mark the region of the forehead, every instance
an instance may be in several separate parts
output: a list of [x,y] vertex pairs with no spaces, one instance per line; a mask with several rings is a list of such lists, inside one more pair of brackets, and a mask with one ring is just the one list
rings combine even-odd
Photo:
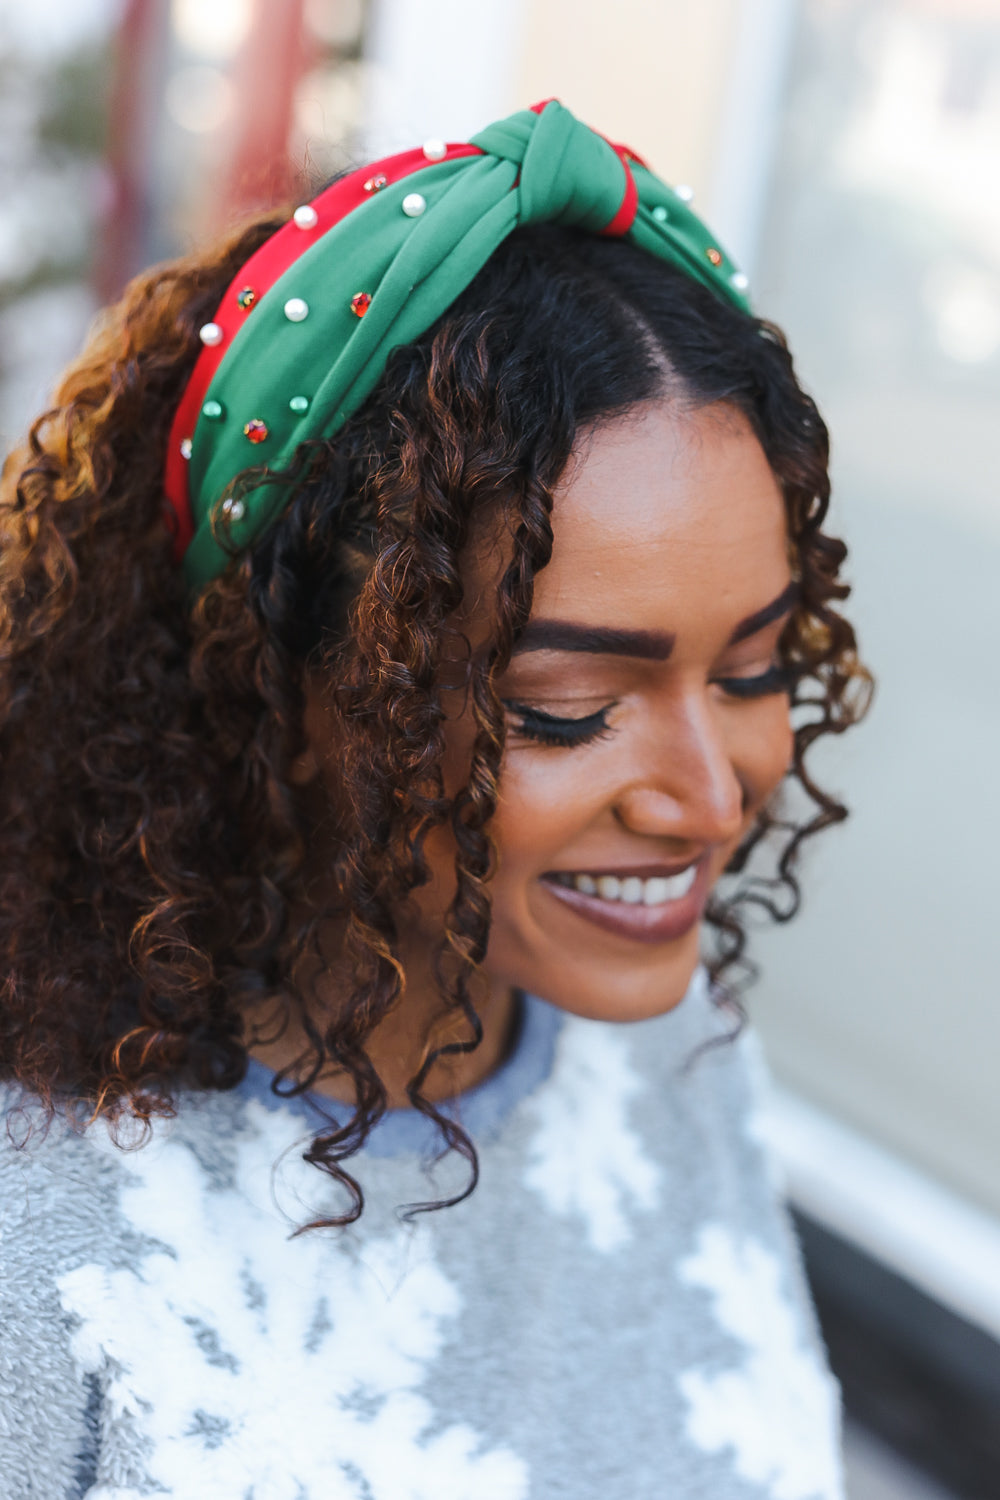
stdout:
[[745,614],[779,593],[789,578],[786,519],[782,493],[747,419],[733,408],[714,406],[693,411],[659,401],[596,428],[580,443],[556,493],[552,519],[554,540],[552,560],[536,579],[534,614],[572,619],[601,617],[601,622],[679,626],[679,618],[664,622],[663,613],[690,615],[724,605]]

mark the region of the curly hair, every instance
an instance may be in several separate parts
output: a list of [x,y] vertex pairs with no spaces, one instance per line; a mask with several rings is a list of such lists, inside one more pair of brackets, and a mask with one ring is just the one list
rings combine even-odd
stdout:
[[[180,1088],[231,1089],[248,1064],[247,1007],[265,999],[305,1029],[307,1053],[277,1081],[289,1094],[305,1091],[332,1065],[350,1076],[357,1098],[350,1120],[319,1131],[306,1156],[347,1189],[345,1211],[321,1222],[350,1223],[363,1211],[362,1188],[346,1167],[388,1105],[365,1041],[401,998],[398,916],[407,896],[428,879],[424,843],[436,827],[453,832],[456,884],[433,961],[443,1012],[464,1012],[468,1038],[430,1051],[408,1094],[470,1165],[468,1195],[477,1175],[473,1142],[422,1093],[429,1069],[443,1053],[472,1050],[482,1036],[471,988],[487,949],[494,850],[490,835],[504,750],[504,714],[494,686],[531,611],[533,579],[550,558],[552,494],[582,431],[661,394],[695,407],[724,402],[746,414],[784,494],[798,602],[781,642],[797,711],[791,777],[807,795],[809,811],[796,821],[765,810],[729,868],[737,875],[766,835],[775,834],[777,869],[713,900],[707,915],[717,933],[716,976],[743,957],[742,903],[760,901],[781,921],[798,907],[797,855],[804,840],[847,815],[805,768],[808,748],[860,718],[871,686],[849,624],[834,607],[849,593],[839,575],[846,548],[822,530],[829,499],[827,429],[798,382],[782,335],[627,244],[544,225],[515,232],[433,329],[393,354],[377,391],[334,439],[304,444],[285,476],[289,504],[264,537],[193,601],[186,599],[164,520],[161,475],[171,415],[200,348],[198,334],[236,270],[281,221],[259,220],[218,249],[144,274],[105,316],[22,449],[7,462],[0,500],[0,942],[3,958],[0,1075],[23,1083],[51,1110],[71,1105],[118,1124],[172,1112]],[[311,817],[290,773],[303,748],[306,671],[328,682],[344,743],[334,882],[352,980],[349,996],[323,1030],[298,975],[328,913],[317,909],[304,860]],[[467,664],[475,734],[463,787],[446,796],[441,674],[462,592],[460,565],[474,532],[487,521],[506,538],[505,568],[494,599],[490,650]]]

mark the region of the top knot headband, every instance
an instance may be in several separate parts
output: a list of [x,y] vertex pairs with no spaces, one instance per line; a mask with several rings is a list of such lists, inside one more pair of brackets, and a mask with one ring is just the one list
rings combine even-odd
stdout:
[[213,536],[212,515],[220,499],[228,512],[233,541],[246,545],[258,536],[286,498],[280,486],[261,485],[235,501],[226,498],[236,476],[256,463],[280,471],[304,440],[333,434],[373,391],[394,348],[418,338],[445,312],[507,236],[518,226],[545,221],[624,238],[685,272],[746,312],[745,279],[686,205],[691,192],[668,187],[626,148],[610,144],[553,100],[494,123],[464,145],[433,141],[345,176],[304,206],[248,260],[231,283],[213,320],[201,329],[203,348],[172,425],[166,467],[166,494],[176,519],[176,544],[190,584],[197,588],[223,571],[230,554]]

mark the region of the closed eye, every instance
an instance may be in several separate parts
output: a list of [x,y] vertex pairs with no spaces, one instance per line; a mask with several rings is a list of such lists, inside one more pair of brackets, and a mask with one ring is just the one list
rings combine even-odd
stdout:
[[525,737],[544,744],[566,747],[576,746],[595,741],[610,732],[606,717],[614,705],[609,705],[581,718],[568,718],[552,715],[526,705],[505,700],[504,707],[518,719],[518,732]]
[[762,674],[751,677],[719,678],[713,680],[729,696],[741,699],[752,699],[782,693],[791,693],[795,680],[795,673],[785,666],[775,665]]

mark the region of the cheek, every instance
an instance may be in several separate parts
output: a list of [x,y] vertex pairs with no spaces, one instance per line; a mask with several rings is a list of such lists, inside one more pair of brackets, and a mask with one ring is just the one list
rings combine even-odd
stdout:
[[775,791],[787,772],[792,760],[794,741],[788,699],[778,697],[761,701],[747,718],[754,721],[742,723],[732,743],[731,758],[744,790],[748,812],[756,812]]
[[[568,766],[529,751],[522,756],[516,750],[504,759],[497,807],[488,829],[496,852],[496,869],[490,885],[494,922],[490,945],[491,958],[513,940],[519,949],[529,922],[530,888],[539,875],[558,865],[561,854],[593,819],[599,817],[603,802],[590,777],[570,774]],[[429,834],[424,847],[430,880],[413,893],[408,907],[416,919],[416,932],[422,941],[435,943],[440,936],[445,915],[456,890],[455,867],[457,845],[450,827],[438,827]]]
[[601,785],[585,755],[517,747],[506,755],[500,785],[500,798],[491,829],[500,857],[500,877],[516,873],[537,875],[552,867],[562,851],[599,819],[610,795]]

